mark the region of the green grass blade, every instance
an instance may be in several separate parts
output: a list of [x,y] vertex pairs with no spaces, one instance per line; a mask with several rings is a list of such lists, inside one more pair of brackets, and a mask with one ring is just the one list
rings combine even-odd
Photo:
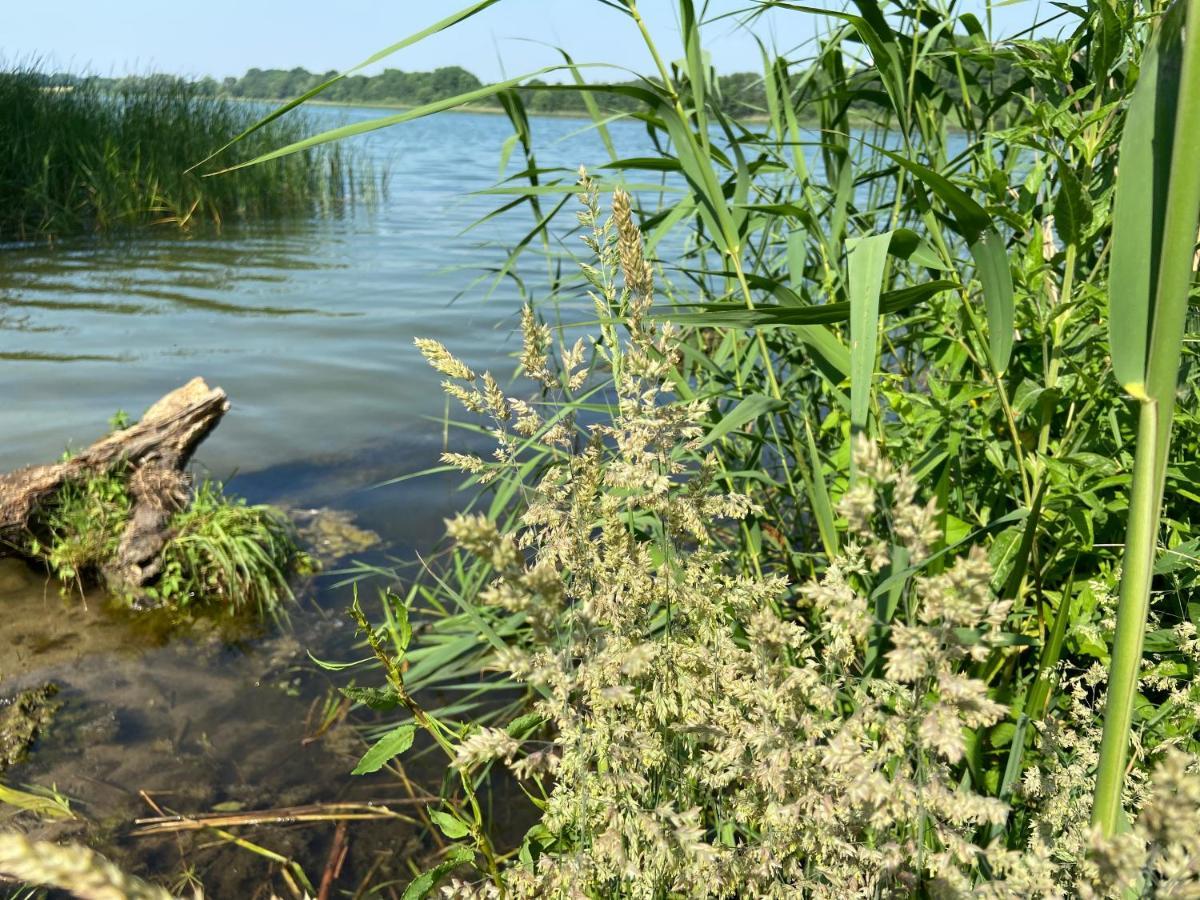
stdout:
[[721,419],[705,436],[699,447],[707,446],[732,431],[767,414],[784,408],[786,404],[760,394],[754,394],[743,399],[732,409],[723,415]]
[[1011,355],[1013,340],[1014,306],[1012,278],[1004,242],[992,225],[991,219],[984,208],[948,179],[929,168],[890,151],[880,150],[887,156],[925,183],[951,212],[961,236],[968,242],[983,289],[988,325],[989,350],[997,373],[1003,373],[1007,368]]
[[217,175],[260,164],[275,159],[288,156],[330,142],[342,140],[372,131],[410,121],[491,97],[516,86],[528,79],[561,69],[561,66],[551,66],[521,76],[407,110],[401,113],[338,127],[292,143],[249,160],[208,174]]
[[851,402],[851,432],[855,434],[866,431],[871,397],[871,388],[877,353],[881,289],[892,232],[885,233],[848,241],[848,256],[847,260],[850,314]]
[[[655,314],[657,318],[666,318],[676,323],[700,326],[774,327],[781,326],[808,326],[847,322],[851,315],[851,303],[844,301],[813,306],[788,306],[776,305],[745,309],[732,308],[728,303],[679,304],[680,307],[698,308],[703,311],[695,313],[665,312]],[[879,313],[896,313],[910,308],[939,293],[959,287],[957,282],[943,279],[879,294]],[[847,374],[850,367],[847,355]]]
[[1178,85],[1168,71],[1178,67],[1181,50],[1179,15],[1183,6],[1176,4],[1152,37],[1143,58],[1138,81],[1131,99],[1120,145],[1119,165],[1113,213],[1109,311],[1109,335],[1114,373],[1122,387],[1136,396],[1144,394],[1147,375],[1147,362],[1157,286],[1171,164],[1172,148],[1165,136],[1173,133]]
[[1007,369],[1011,356],[1014,337],[1014,302],[1012,278],[1007,252],[1003,240],[997,232],[989,228],[970,247],[982,286],[988,325],[988,342],[993,364],[998,373],[1002,373]]

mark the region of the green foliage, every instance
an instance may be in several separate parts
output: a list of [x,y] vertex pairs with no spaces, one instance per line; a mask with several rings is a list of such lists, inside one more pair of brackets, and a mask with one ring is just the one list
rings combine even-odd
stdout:
[[[311,214],[376,190],[374,175],[340,148],[311,153],[231,178],[207,179],[189,168],[258,118],[252,106],[206,94],[203,86],[164,76],[102,84],[95,80],[53,77],[32,69],[0,72],[0,241],[54,238],[85,232],[112,232],[153,223],[183,228]],[[247,149],[287,140],[304,132],[305,122],[292,120],[260,133]]]
[[204,481],[196,488],[188,505],[172,516],[169,524],[172,534],[162,553],[162,569],[155,584],[146,590],[149,599],[179,608],[212,606],[234,612],[254,611],[260,616],[275,616],[283,613],[283,603],[293,598],[287,579],[292,573],[309,574],[316,563],[296,546],[292,525],[280,511],[265,505],[249,505],[242,499],[228,497],[217,482]]
[[[856,0],[855,13],[835,13],[808,58],[763,57],[766,117],[761,123],[734,119],[715,98],[697,4],[681,0],[680,37],[686,57],[668,66],[633,0],[610,2],[644,41],[657,72],[637,83],[534,86],[594,99],[595,127],[603,140],[606,102],[630,104],[656,149],[652,156],[622,159],[611,152],[592,166],[598,191],[628,190],[598,234],[594,199],[585,207],[583,237],[604,262],[614,232],[623,288],[607,264],[567,265],[576,222],[546,199],[579,192],[578,173],[533,165],[537,124],[509,82],[504,96],[529,169],[496,187],[503,210],[526,206],[533,230],[522,229],[496,279],[550,272],[549,290],[523,298],[526,345],[519,364],[539,385],[530,395],[510,397],[438,346],[421,343],[469,415],[501,440],[494,460],[454,452],[443,459],[487,489],[451,528],[459,544],[406,599],[430,620],[405,656],[410,690],[420,686],[456,689],[453,716],[478,724],[505,723],[534,703],[553,725],[549,748],[516,750],[502,728],[464,729],[459,761],[515,758],[515,773],[527,778],[522,752],[561,755],[564,767],[543,782],[527,779],[543,818],[504,877],[520,886],[570,859],[601,864],[590,870],[596,896],[668,895],[671,882],[645,883],[669,870],[695,896],[727,870],[703,868],[728,847],[796,865],[778,891],[827,889],[839,865],[859,865],[857,890],[1096,895],[1192,889],[1193,868],[1162,848],[1196,833],[1200,421],[1193,341],[1168,340],[1183,328],[1194,279],[1195,209],[1180,203],[1161,245],[1173,247],[1172,327],[1117,327],[1109,345],[1110,265],[1126,251],[1114,244],[1114,189],[1140,181],[1136,204],[1158,203],[1140,166],[1125,167],[1121,135],[1156,154],[1130,98],[1152,64],[1145,44],[1164,9],[1108,0],[1062,10],[1060,40],[998,39],[958,8]],[[1117,589],[1127,526],[1144,504],[1130,500],[1138,419],[1113,380],[1113,351],[1148,361],[1162,413],[1178,405],[1176,440],[1156,442],[1152,472],[1166,484],[1161,522],[1143,526],[1150,593],[1145,651],[1132,654],[1131,726],[1136,750],[1116,799],[1135,828],[1129,835],[1089,832]],[[873,810],[897,831],[869,832],[870,812],[856,841],[838,828],[842,785],[760,821],[752,798],[708,785],[711,763],[745,763],[747,792],[779,756],[820,745],[820,722],[854,737],[844,757],[832,755],[848,780],[865,756],[881,804]],[[973,596],[974,622],[959,622],[933,644],[945,674],[970,680],[974,722],[958,725],[932,715],[937,689],[887,669],[948,620],[924,613],[931,585],[957,579]],[[703,689],[667,682],[697,643],[737,658],[727,645],[758,656],[765,682],[778,673],[775,711],[788,710],[792,743],[737,738],[758,725],[737,669],[707,670]],[[659,313],[687,326],[678,341],[642,355],[661,361],[663,389],[625,393],[621,330],[645,327],[631,301],[653,279]],[[784,591],[749,592],[798,635],[791,654],[752,629],[752,603],[714,578],[786,579]],[[864,434],[904,479],[874,498],[852,477],[852,439]],[[748,497],[742,517],[698,516],[703,533],[680,528],[694,493],[680,483],[692,471],[707,491]],[[666,660],[661,691],[604,654],[635,634],[641,644],[662,641]],[[936,784],[962,792],[962,816],[989,809],[970,836],[939,829]],[[799,863],[771,830],[815,820],[811,836],[841,834]],[[672,413],[696,429],[629,454],[639,430]],[[594,321],[599,334],[573,347],[554,348],[554,331],[538,320]],[[833,713],[787,706],[802,682],[834,685]],[[825,604],[812,602],[810,586],[841,574],[846,588]],[[544,540],[568,515],[570,561]],[[806,773],[823,778],[820,759],[783,767],[780,784]],[[878,706],[890,679],[915,706]],[[644,736],[654,752],[639,765],[621,754]],[[580,508],[575,479],[590,473],[591,504]],[[378,643],[397,639],[397,623],[386,610]],[[1150,773],[1161,761],[1167,793],[1151,794]],[[1195,167],[1169,165],[1171,181],[1192,182]],[[823,644],[832,619],[853,633]],[[1178,827],[1166,827],[1164,803],[1178,802]],[[754,7],[827,14],[779,1]],[[641,596],[648,604],[611,615],[611,607]],[[906,795],[917,822],[885,798]],[[689,852],[696,872],[678,872],[673,863]],[[553,803],[558,792],[577,792],[575,805]],[[900,847],[896,860],[870,855],[883,847]],[[593,796],[609,801],[605,811],[587,807]]]
[[84,583],[100,577],[103,564],[113,557],[132,507],[123,469],[119,468],[84,480],[72,480],[65,483],[41,511],[40,522],[34,527],[28,548],[30,555],[44,559],[52,575],[65,585],[75,585],[82,595]]
[[[244,500],[226,495],[219,484],[207,480],[197,487],[186,505],[171,516],[167,526],[170,536],[162,551],[160,572],[151,583],[133,592],[121,582],[108,585],[128,602],[166,606],[179,611],[254,613],[261,617],[284,615],[284,603],[292,599],[288,578],[313,572],[317,563],[298,547],[292,525],[280,511],[266,505],[248,505]],[[125,470],[119,467],[105,473],[66,482],[40,510],[30,529],[24,552],[44,562],[54,579],[82,593],[87,583],[109,583],[111,565],[132,509]]]
[[1152,587],[1154,562],[1189,296],[1195,273],[1196,226],[1200,216],[1200,175],[1187,160],[1200,135],[1200,3],[1178,0],[1163,16],[1147,49],[1132,99],[1121,144],[1122,168],[1116,184],[1109,311],[1114,374],[1139,403],[1140,411],[1121,588],[1093,818],[1109,837],[1116,833],[1121,816],[1122,789]]

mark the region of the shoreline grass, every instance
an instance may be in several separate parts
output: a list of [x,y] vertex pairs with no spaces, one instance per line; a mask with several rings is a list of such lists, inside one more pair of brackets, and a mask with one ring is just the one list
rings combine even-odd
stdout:
[[[251,110],[229,100],[204,95],[198,86],[176,78],[156,77],[108,93],[86,82],[68,90],[52,87],[46,75],[29,68],[0,72],[0,242],[46,240],[87,233],[109,234],[156,224],[186,230],[232,222],[259,222],[305,216],[373,194],[382,187],[368,166],[342,148],[323,148],[231,177],[206,178],[188,168],[258,119]],[[247,139],[250,146],[264,147],[302,135],[306,123],[301,119],[274,124]]]

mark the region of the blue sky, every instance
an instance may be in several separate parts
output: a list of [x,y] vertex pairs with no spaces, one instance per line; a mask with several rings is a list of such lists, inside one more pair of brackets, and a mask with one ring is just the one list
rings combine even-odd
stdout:
[[[204,0],[203,4],[169,0],[52,0],[36,4],[22,0],[0,0],[0,60],[9,63],[40,58],[45,68],[118,75],[162,71],[193,76],[241,75],[250,66],[288,68],[300,66],[316,71],[347,68],[379,49],[467,5],[470,0],[336,0]],[[603,60],[647,72],[651,66],[630,19],[594,0],[506,0],[446,32],[405,50],[379,65],[417,71],[458,63],[486,80],[519,74],[559,61],[547,44],[567,48],[578,62]],[[730,18],[705,28],[705,42],[719,71],[759,69],[756,43]],[[787,50],[810,40],[823,25],[822,17],[776,10],[756,23],[754,32],[766,42]],[[675,28],[677,4],[672,0],[641,0],[639,7],[669,60],[680,55]],[[1024,0],[995,8],[996,33],[1006,35],[1027,27],[1049,8],[1045,0]],[[712,0],[709,12],[719,14],[751,5],[752,0]],[[968,0],[962,7],[982,15],[983,0]],[[840,9],[828,0],[816,0],[816,4]]]

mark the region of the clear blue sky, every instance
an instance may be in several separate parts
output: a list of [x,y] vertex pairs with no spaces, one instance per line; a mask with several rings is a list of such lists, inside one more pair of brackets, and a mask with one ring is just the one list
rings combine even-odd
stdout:
[[[467,5],[470,0],[321,0],[208,0],[192,3],[181,0],[0,0],[0,60],[8,64],[39,58],[45,68],[110,75],[159,71],[194,76],[241,75],[248,67],[279,68],[305,67],[313,71],[339,70]],[[567,48],[578,62],[603,60],[646,72],[651,67],[630,19],[594,0],[503,0],[498,5],[373,67],[424,70],[457,63],[486,80],[498,79],[503,69],[510,77],[559,61],[554,51],[536,42]],[[751,37],[729,18],[705,28],[705,42],[719,71],[758,70],[759,53]],[[786,50],[811,39],[815,31],[826,27],[817,16],[776,10],[758,21],[753,30],[765,42]],[[681,55],[675,36],[676,4],[673,0],[641,0],[640,8],[669,60]],[[996,33],[1006,35],[1025,28],[1051,8],[1045,0],[1028,0],[994,10]],[[750,6],[753,0],[712,0],[710,16]],[[983,0],[967,0],[960,8],[982,14]],[[836,0],[816,0],[815,5],[842,8]]]

